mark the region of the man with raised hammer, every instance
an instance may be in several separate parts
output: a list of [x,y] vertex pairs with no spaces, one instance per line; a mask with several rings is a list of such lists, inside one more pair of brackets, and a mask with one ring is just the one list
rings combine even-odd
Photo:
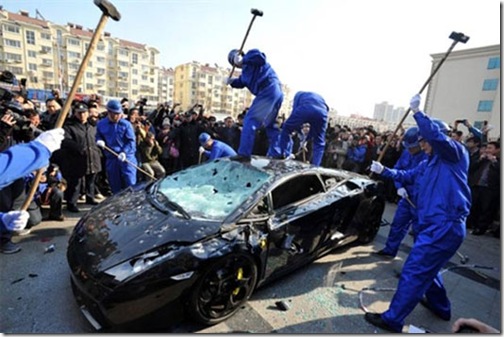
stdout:
[[299,91],[294,97],[292,113],[283,125],[279,140],[279,145],[281,154],[284,158],[288,158],[291,154],[292,142],[291,132],[299,129],[305,123],[310,123],[310,130],[306,140],[313,139],[313,153],[311,161],[312,165],[320,166],[324,152],[325,144],[325,138],[328,121],[328,114],[329,108],[322,96],[316,93]]
[[267,156],[272,157],[278,157],[280,153],[278,146],[278,142],[280,131],[279,127],[276,123],[277,115],[283,101],[283,95],[280,82],[278,76],[270,65],[266,60],[266,55],[257,49],[249,50],[246,54],[242,55],[238,49],[232,49],[228,55],[228,60],[231,65],[243,70],[238,78],[229,78],[227,84],[234,88],[242,88],[247,87],[255,97],[244,119],[239,148],[236,155],[230,159],[241,161],[250,161],[254,145],[255,135],[256,130],[263,125],[265,126],[269,144]]
[[413,183],[416,195],[412,201],[416,206],[418,221],[415,242],[403,266],[398,286],[387,311],[381,314],[367,312],[364,318],[372,324],[383,329],[395,332],[401,332],[406,318],[420,302],[441,319],[447,321],[451,320],[451,305],[442,281],[440,270],[456,253],[466,235],[465,222],[470,210],[471,196],[467,180],[469,161],[468,151],[463,144],[450,138],[447,134],[449,130],[447,124],[440,120],[432,119],[420,110],[420,95],[416,94],[410,101],[410,106],[419,129],[419,142],[422,149],[427,155],[427,159],[423,161],[415,168],[408,170],[397,170],[386,168],[378,162],[372,161],[371,171],[404,183]]

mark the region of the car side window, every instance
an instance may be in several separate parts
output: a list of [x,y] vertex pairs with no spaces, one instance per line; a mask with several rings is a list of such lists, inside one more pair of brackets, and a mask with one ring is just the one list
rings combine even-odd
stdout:
[[261,200],[252,210],[249,215],[248,218],[258,218],[269,215],[269,209],[267,196],[261,199]]
[[303,175],[291,179],[276,187],[272,192],[273,208],[276,210],[285,206],[296,202],[325,191],[324,188],[318,176],[314,175]]

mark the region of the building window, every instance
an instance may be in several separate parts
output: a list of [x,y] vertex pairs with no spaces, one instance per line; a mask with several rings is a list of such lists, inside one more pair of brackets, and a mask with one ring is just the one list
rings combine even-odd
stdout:
[[500,67],[500,57],[492,57],[491,59],[490,57],[488,64],[487,69],[499,69]]
[[493,101],[485,100],[481,101],[479,101],[478,108],[477,112],[491,112],[493,108]]
[[41,39],[47,40],[51,40],[51,34],[49,33],[41,32]]
[[8,46],[19,48],[21,47],[21,45],[20,41],[8,39],[4,39],[4,44]]
[[498,83],[498,79],[486,79],[488,80],[484,80],[483,86],[483,90],[486,91],[493,91],[497,89]]
[[75,63],[68,63],[68,68],[70,69],[77,70],[79,68],[79,64]]
[[19,31],[19,27],[15,26],[8,25],[4,24],[3,26],[4,30],[8,32],[15,33],[19,34],[20,30]]
[[43,77],[46,78],[50,78],[52,79],[54,75],[53,72],[45,71],[43,73]]
[[37,65],[32,63],[31,62],[28,66],[28,69],[32,71],[36,71],[37,69]]
[[98,75],[106,74],[105,73],[105,69],[103,68],[97,68],[96,70]]
[[138,54],[134,53],[132,53],[132,63],[134,64],[138,64]]
[[93,74],[90,72],[86,72],[86,78],[91,79],[93,78]]
[[26,31],[26,40],[27,44],[30,44],[35,45],[35,32],[33,31]]
[[81,58],[81,54],[77,52],[69,51],[68,52],[68,57],[71,58],[79,58],[79,59]]
[[22,59],[20,54],[7,53],[6,51],[5,55],[5,59],[7,60],[11,60],[15,62],[21,62]]
[[45,66],[52,66],[52,60],[50,59],[42,59],[42,65]]
[[132,69],[132,73],[133,75],[137,75],[138,74],[138,70],[136,69]]
[[97,59],[97,62],[101,63],[105,63],[106,60],[105,57],[103,57],[97,56],[96,61]]
[[51,53],[52,49],[51,47],[46,46],[42,46],[41,49],[41,53],[47,54],[45,53]]
[[128,51],[121,49],[118,51],[119,55],[127,56],[129,55]]
[[133,85],[138,85],[138,80],[137,79],[133,79],[132,82]]
[[122,61],[118,61],[118,65],[122,67],[127,67],[129,66],[128,62]]
[[97,46],[97,50],[102,51],[106,50],[105,49],[105,46],[103,42],[100,42]]
[[68,39],[67,42],[67,44],[71,45],[80,46],[80,41],[75,39]]
[[87,91],[88,90],[92,90],[93,88],[93,84],[87,83],[86,86]]
[[30,50],[28,50],[28,57],[31,57],[36,58],[37,56],[37,55],[36,51]]

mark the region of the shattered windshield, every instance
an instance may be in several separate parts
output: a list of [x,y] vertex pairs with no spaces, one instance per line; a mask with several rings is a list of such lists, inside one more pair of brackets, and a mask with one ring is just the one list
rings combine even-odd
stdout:
[[251,166],[244,165],[237,162],[216,160],[205,164],[192,167],[175,173],[167,177],[160,182],[158,191],[163,193],[172,201],[179,205],[193,217],[197,217],[215,220],[222,220],[239,206],[265,183],[270,178],[269,174],[258,170]]

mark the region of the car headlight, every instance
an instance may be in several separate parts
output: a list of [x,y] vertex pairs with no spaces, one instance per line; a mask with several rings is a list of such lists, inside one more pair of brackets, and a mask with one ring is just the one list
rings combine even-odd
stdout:
[[174,257],[178,251],[178,249],[171,249],[167,251],[165,247],[163,250],[152,251],[139,256],[110,268],[104,272],[105,274],[113,277],[116,281],[120,282],[132,276],[140,273],[166,260],[170,259]]

